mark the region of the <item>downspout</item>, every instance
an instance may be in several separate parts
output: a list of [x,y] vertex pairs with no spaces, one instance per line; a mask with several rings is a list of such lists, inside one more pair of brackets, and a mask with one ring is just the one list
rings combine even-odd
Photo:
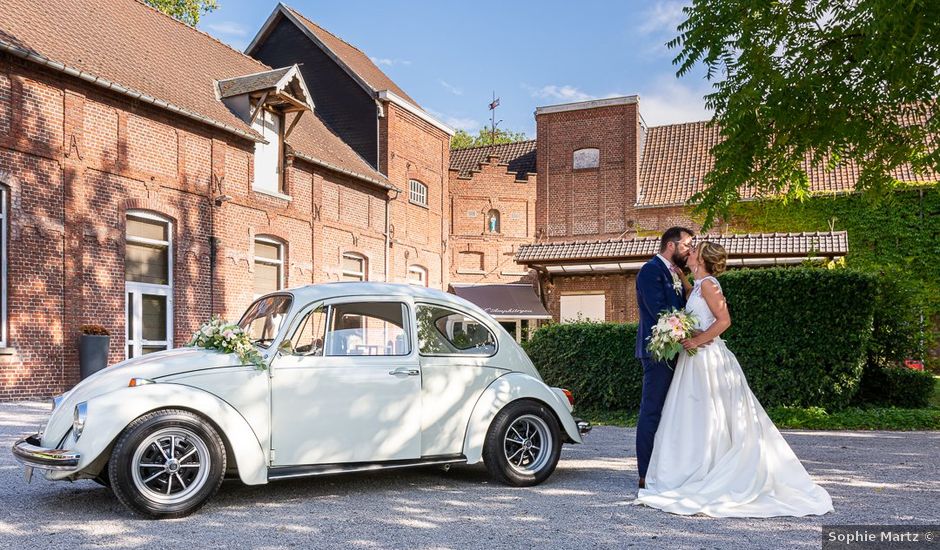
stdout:
[[[386,193],[385,210],[385,229],[384,233],[385,241],[384,268],[384,273],[385,283],[389,282],[389,262],[391,244],[390,237],[390,203],[398,198],[400,190],[396,188],[392,188]],[[394,192],[394,197],[389,197],[389,192]]]

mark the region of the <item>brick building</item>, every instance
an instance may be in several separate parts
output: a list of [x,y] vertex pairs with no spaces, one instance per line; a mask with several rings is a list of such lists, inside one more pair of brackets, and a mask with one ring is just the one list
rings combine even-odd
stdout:
[[81,324],[101,324],[111,332],[110,362],[182,344],[212,313],[235,319],[257,294],[281,287],[344,279],[407,281],[444,288],[450,273],[444,252],[449,224],[448,179],[450,131],[400,90],[360,51],[279,4],[245,55],[135,0],[5,2],[0,29],[0,235],[3,273],[0,320],[0,399],[55,394],[79,379],[77,344]]

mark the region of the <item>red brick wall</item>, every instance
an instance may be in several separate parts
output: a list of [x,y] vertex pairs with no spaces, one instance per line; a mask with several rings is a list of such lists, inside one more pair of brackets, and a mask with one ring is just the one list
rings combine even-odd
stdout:
[[[637,165],[639,154],[639,118],[636,103],[537,115],[537,145],[538,201],[536,207],[536,237],[549,240],[590,240],[616,238],[634,232],[636,222],[633,211],[636,200]],[[599,148],[599,164],[597,168],[573,169],[573,152],[583,148]]]
[[[536,177],[533,173],[520,180],[516,173],[507,171],[508,165],[495,156],[479,166],[480,171],[472,173],[472,177],[461,177],[456,169],[449,172],[451,222],[449,248],[451,281],[466,283],[509,283],[533,280],[529,270],[513,261],[519,246],[533,241],[535,232]],[[492,208],[500,212],[500,232],[494,235],[487,230],[487,214]]]
[[544,299],[548,310],[555,320],[560,319],[560,297],[567,294],[577,294],[603,292],[605,296],[605,315],[607,321],[620,322],[636,322],[638,318],[638,313],[635,288],[635,274],[618,274],[614,275],[602,275],[568,276],[544,278],[542,284]]
[[[0,353],[0,399],[46,396],[69,389],[79,378],[77,347],[80,324],[102,324],[111,331],[110,361],[123,360],[126,347],[124,261],[126,212],[135,208],[163,215],[172,222],[174,301],[174,345],[183,345],[196,328],[214,312],[235,320],[253,298],[255,236],[266,235],[285,244],[284,275],[286,286],[338,279],[339,256],[346,250],[366,254],[372,279],[383,280],[385,190],[299,161],[286,169],[286,199],[251,191],[253,143],[18,60],[0,54],[0,180],[8,195],[8,343]],[[403,258],[406,250],[419,250],[418,257],[440,282],[441,202],[446,189],[443,167],[449,162],[447,148],[434,145],[447,139],[406,137],[395,141],[398,153],[390,160],[398,186],[407,189],[407,177],[414,173],[427,180],[437,205],[426,211],[427,222],[408,228],[414,213],[402,207],[395,221],[401,232],[391,253]],[[218,238],[214,278],[210,276],[210,238]],[[396,131],[416,124],[395,118]],[[232,199],[213,207],[213,198],[225,194]]]
[[[448,281],[448,269],[442,249],[448,238],[447,229],[450,223],[450,210],[447,203],[448,193],[448,169],[450,161],[449,137],[446,133],[395,104],[384,103],[385,114],[380,120],[380,167],[385,168],[389,181],[402,191],[391,203],[391,241],[388,282],[403,282],[407,280],[408,266],[416,265],[428,270],[428,286],[439,289],[446,288]],[[428,207],[412,204],[409,199],[409,179],[421,180],[428,188]]]

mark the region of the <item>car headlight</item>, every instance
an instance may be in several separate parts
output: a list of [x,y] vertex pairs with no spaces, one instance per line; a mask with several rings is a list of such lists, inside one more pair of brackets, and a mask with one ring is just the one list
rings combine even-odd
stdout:
[[73,431],[74,431],[76,440],[80,437],[84,427],[87,415],[87,402],[81,402],[75,406],[73,413]]

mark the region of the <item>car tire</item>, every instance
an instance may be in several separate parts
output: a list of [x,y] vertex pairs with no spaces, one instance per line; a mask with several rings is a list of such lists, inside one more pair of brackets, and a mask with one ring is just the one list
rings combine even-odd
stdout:
[[556,467],[560,456],[562,442],[558,422],[553,412],[545,405],[533,401],[521,400],[511,403],[503,408],[495,417],[488,430],[484,445],[483,458],[488,471],[495,480],[507,485],[521,487],[537,485],[549,477]]
[[150,519],[163,519],[184,517],[201,508],[220,487],[226,468],[226,454],[224,444],[218,433],[208,421],[190,411],[167,409],[149,413],[133,421],[120,435],[109,460],[108,473],[112,490],[120,502],[133,512]]

